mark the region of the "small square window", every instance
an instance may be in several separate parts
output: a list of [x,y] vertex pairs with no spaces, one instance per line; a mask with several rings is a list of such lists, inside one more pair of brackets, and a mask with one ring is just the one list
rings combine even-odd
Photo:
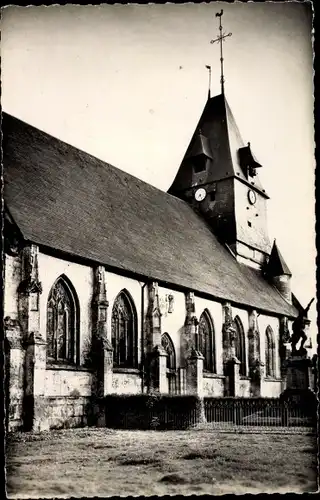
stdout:
[[252,223],[249,221],[247,221],[249,227],[252,227]]
[[210,194],[210,201],[213,201],[211,202],[215,201],[216,197],[216,193],[215,191],[211,191]]

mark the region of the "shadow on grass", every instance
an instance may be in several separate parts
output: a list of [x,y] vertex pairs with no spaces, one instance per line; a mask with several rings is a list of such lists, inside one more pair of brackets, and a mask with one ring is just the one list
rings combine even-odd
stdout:
[[299,450],[303,453],[309,453],[313,455],[316,455],[318,450],[314,447],[306,447]]
[[134,465],[132,466],[141,465],[155,465],[157,466],[162,465],[162,461],[158,459],[150,458],[134,459],[133,457],[132,459],[128,458],[123,458],[125,459],[119,460],[119,463],[122,465]]
[[159,481],[160,482],[168,484],[187,484],[189,481],[184,477],[180,474],[175,473],[171,474],[168,474],[162,477]]
[[[116,447],[112,445],[108,444],[93,444],[92,448],[93,447],[95,449],[115,449]],[[86,446],[85,444],[84,446]]]
[[216,450],[205,450],[202,452],[191,452],[187,454],[182,457],[185,460],[204,459],[215,459],[218,457],[217,452]]
[[216,482],[216,479],[208,472],[203,472],[199,475],[195,474],[187,477],[179,473],[175,473],[167,474],[160,479],[159,482],[170,484],[188,484],[197,486],[205,484],[211,484]]

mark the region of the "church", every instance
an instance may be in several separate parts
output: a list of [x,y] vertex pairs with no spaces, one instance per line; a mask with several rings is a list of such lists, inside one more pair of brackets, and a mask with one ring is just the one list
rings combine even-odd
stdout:
[[169,191],[164,192],[121,170],[67,144],[3,112],[4,212],[5,274],[4,279],[4,304],[7,429],[47,429],[69,425],[86,425],[85,409],[94,396],[102,398],[109,394],[134,394],[154,392],[176,395],[255,397],[277,397],[286,389],[285,366],[292,323],[303,309],[291,289],[291,273],[275,241],[270,241],[267,229],[268,196],[259,179],[259,170],[263,167],[255,157],[250,143],[243,142],[222,86],[222,93],[208,99]]

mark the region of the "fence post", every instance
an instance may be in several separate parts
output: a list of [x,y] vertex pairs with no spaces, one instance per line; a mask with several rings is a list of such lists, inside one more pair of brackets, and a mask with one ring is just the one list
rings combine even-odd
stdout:
[[289,424],[289,415],[288,406],[287,402],[283,402],[281,406],[281,425],[285,427],[287,427]]
[[242,410],[241,401],[235,400],[233,400],[233,421],[235,425],[241,425],[242,419]]

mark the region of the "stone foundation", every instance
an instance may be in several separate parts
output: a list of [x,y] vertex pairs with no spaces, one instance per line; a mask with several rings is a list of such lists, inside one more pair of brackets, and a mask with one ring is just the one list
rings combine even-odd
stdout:
[[[38,415],[41,414],[40,422],[34,430],[36,431],[87,426],[91,423],[91,410],[92,405],[89,397],[74,397],[55,396],[51,397],[40,397],[35,398],[33,403],[37,406]],[[32,403],[31,401],[25,401],[26,407],[31,407]]]
[[18,431],[23,430],[24,426],[23,419],[23,399],[10,399],[9,405],[9,409],[5,410],[9,412],[6,416],[7,429],[10,433],[10,431]]
[[91,402],[89,397],[51,397],[47,398],[49,415],[48,421],[49,425],[49,429],[53,429],[77,427],[82,427],[90,424],[91,414]]
[[203,376],[203,396],[206,397],[222,397],[224,394],[225,378],[226,377],[222,375],[208,374],[205,373]]

